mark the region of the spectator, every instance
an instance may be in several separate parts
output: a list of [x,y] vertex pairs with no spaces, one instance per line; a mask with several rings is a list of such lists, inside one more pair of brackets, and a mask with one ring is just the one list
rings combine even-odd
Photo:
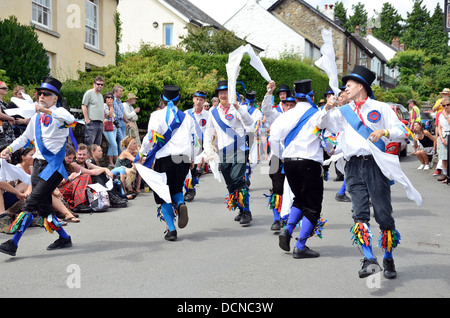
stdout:
[[[103,133],[108,142],[108,147],[107,154],[109,162],[109,168],[114,168],[118,155],[118,145],[116,139],[117,132],[117,128],[115,124],[115,114],[113,110],[113,98],[114,98],[112,93],[106,93],[104,97],[105,102],[104,107],[105,116],[104,129]],[[112,129],[108,126],[112,126],[113,131],[109,129]]]
[[407,101],[409,108],[410,112],[409,125],[410,130],[414,131],[414,123],[416,122],[421,123],[420,109],[419,108],[417,105],[416,101],[413,99],[411,99]]
[[[25,94],[25,90],[23,86],[15,86],[13,90],[13,95],[11,99],[11,101],[6,107],[6,109],[10,109],[19,108],[19,106],[15,103],[18,103],[17,99],[23,100],[24,101],[26,100],[31,106],[32,101],[31,97]],[[30,120],[30,118],[25,118],[22,116],[17,114],[17,115],[10,116],[15,118],[15,122],[12,126],[14,132],[15,138],[18,138],[25,130]],[[28,97],[25,100],[24,96]]]
[[134,108],[133,106],[136,102],[137,101],[137,97],[135,94],[131,93],[127,95],[127,102],[123,103],[124,110],[125,116],[126,117],[128,121],[127,126],[127,135],[135,139],[138,146],[142,145],[141,144],[141,143],[138,126],[137,127],[138,114],[140,111],[140,107],[138,107]]
[[447,155],[448,140],[448,136],[450,133],[450,97],[446,97],[442,99],[442,105],[444,109],[441,113],[438,119],[439,124],[438,127],[438,143],[439,159],[442,160],[442,175],[437,180],[447,184],[447,168],[448,168],[447,164],[448,160]]
[[211,108],[216,107],[219,103],[219,98],[217,97],[213,97],[211,100],[211,104],[213,104],[209,107]]
[[15,122],[14,117],[8,116],[4,110],[8,108],[8,104],[4,101],[3,102],[3,97],[7,94],[8,88],[5,82],[0,81],[0,121],[4,122],[0,126],[0,151],[1,151],[11,144],[14,139],[16,139],[12,126]]
[[[116,168],[120,167],[124,167],[126,175],[125,181],[125,185],[127,192],[132,194],[140,192],[140,183],[141,179],[139,175],[138,177],[136,168],[134,164],[134,160],[139,151],[136,141],[130,137],[126,137],[122,142],[121,148],[122,146],[124,149],[117,159],[116,164]],[[135,185],[136,191],[133,190],[133,185]]]
[[103,129],[104,111],[104,104],[103,97],[101,91],[104,86],[104,81],[101,76],[97,76],[94,80],[93,84],[93,88],[89,90],[84,94],[81,107],[82,109],[86,125],[85,126],[85,136],[84,140],[86,145],[90,145],[94,143],[101,146]]
[[203,109],[207,111],[209,111],[210,107],[210,104],[206,101],[203,105]]
[[430,169],[429,165],[430,159],[433,155],[435,151],[435,147],[436,141],[435,137],[427,130],[423,130],[422,126],[420,122],[414,122],[413,127],[413,131],[415,135],[414,145],[415,153],[421,164],[418,169],[428,170]]
[[113,93],[114,97],[113,102],[115,116],[118,123],[118,128],[117,133],[116,140],[120,154],[122,150],[121,146],[121,142],[126,136],[126,124],[128,121],[124,113],[124,107],[121,99],[123,95],[123,87],[119,85],[115,85],[113,88]]
[[75,212],[90,212],[89,202],[86,194],[86,190],[89,184],[93,183],[89,174],[82,174],[80,170],[75,170],[71,165],[74,159],[76,152],[74,147],[70,146],[71,147],[66,147],[66,153],[65,157],[64,162],[65,167],[68,173],[68,178],[62,181],[58,187],[59,190],[63,198],[68,204],[70,209]]

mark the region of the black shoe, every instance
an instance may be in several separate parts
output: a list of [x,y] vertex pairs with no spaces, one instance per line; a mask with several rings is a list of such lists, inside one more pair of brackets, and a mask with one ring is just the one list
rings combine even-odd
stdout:
[[276,222],[275,220],[271,226],[271,230],[274,231],[279,231],[281,228],[281,222],[278,220],[276,220]]
[[337,193],[335,197],[335,200],[341,202],[351,202],[351,200],[345,193],[341,194]]
[[290,240],[292,236],[291,236],[289,232],[286,228],[282,230],[279,235],[279,247],[285,251],[290,251]]
[[306,246],[301,250],[296,247],[294,247],[293,253],[293,257],[297,259],[306,258],[315,258],[320,256],[320,254],[310,249]]
[[53,250],[58,249],[71,247],[72,245],[71,239],[70,236],[66,239],[60,236],[54,243],[50,244],[47,248],[47,250]]
[[252,217],[250,212],[245,212],[241,214],[241,216],[240,221],[239,221],[241,225],[247,225],[252,221]]
[[235,221],[239,222],[241,219],[243,213],[241,212],[240,211],[238,215],[236,215],[236,217],[234,218],[234,222]]
[[383,261],[383,267],[384,269],[383,274],[385,278],[390,279],[395,279],[397,275],[393,258],[384,258]]
[[360,278],[364,278],[381,271],[381,268],[376,259],[370,259],[364,258],[362,261],[363,264],[361,270],[358,271],[359,276]]
[[13,241],[12,240],[11,238],[0,245],[0,252],[13,256],[15,256],[16,255],[17,247]]
[[196,194],[196,190],[194,189],[190,189],[189,191],[188,189],[184,196],[184,200],[187,202],[189,202],[193,201],[194,198]]
[[179,228],[183,228],[186,227],[187,224],[189,219],[188,216],[188,210],[186,204],[183,203],[178,206],[178,226]]
[[171,230],[173,231],[167,231],[164,237],[165,239],[166,240],[171,241],[175,241],[177,238],[177,231],[175,230]]
[[337,177],[332,180],[336,182],[344,181],[344,176],[340,175],[341,176],[337,176]]

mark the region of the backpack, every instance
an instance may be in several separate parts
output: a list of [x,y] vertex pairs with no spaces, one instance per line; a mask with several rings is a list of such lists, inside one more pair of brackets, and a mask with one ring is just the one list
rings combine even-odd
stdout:
[[88,187],[86,190],[87,195],[90,206],[93,212],[103,212],[107,211],[110,206],[110,202],[108,192],[106,191],[102,191],[98,192]]

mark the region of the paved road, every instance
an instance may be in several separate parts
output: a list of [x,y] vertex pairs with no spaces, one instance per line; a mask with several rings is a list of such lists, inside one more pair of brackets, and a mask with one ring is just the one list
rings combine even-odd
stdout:
[[[179,241],[169,243],[163,239],[165,225],[156,218],[156,209],[152,193],[142,194],[129,203],[129,207],[96,214],[82,214],[80,224],[69,224],[66,228],[74,243],[73,248],[49,252],[45,247],[57,238],[38,228],[30,228],[22,238],[16,258],[0,254],[0,262],[3,275],[0,285],[0,297],[141,297],[256,298],[323,297],[378,297],[395,298],[450,297],[450,243],[449,187],[436,181],[431,172],[417,171],[418,162],[414,157],[401,158],[403,170],[423,197],[423,206],[419,208],[409,200],[400,184],[392,187],[392,198],[397,227],[402,236],[401,244],[394,252],[398,273],[397,280],[387,280],[379,275],[366,279],[359,279],[357,275],[362,257],[357,247],[351,245],[349,229],[352,224],[350,203],[335,202],[334,197],[342,182],[325,182],[323,217],[328,220],[323,239],[311,238],[307,244],[322,254],[319,258],[298,260],[279,248],[277,234],[269,230],[272,220],[265,196],[270,186],[266,162],[262,163],[252,176],[251,201],[253,220],[251,226],[243,227],[234,221],[234,213],[227,210],[224,205],[225,185],[214,180],[211,174],[201,179],[196,200],[188,205],[190,218],[188,226],[178,231]],[[382,251],[375,247],[375,255],[382,259]],[[378,238],[377,229],[373,220],[374,237]],[[11,237],[1,233],[0,242]],[[331,169],[330,179],[334,178],[334,169]]]

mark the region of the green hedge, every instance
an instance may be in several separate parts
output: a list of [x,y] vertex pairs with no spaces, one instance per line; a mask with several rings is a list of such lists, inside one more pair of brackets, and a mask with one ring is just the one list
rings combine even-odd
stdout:
[[[114,85],[119,84],[124,87],[124,100],[128,93],[132,92],[138,96],[137,104],[141,109],[139,121],[141,127],[146,127],[150,113],[156,109],[163,86],[170,84],[179,86],[183,97],[180,108],[185,109],[192,107],[192,94],[199,89],[206,91],[209,99],[213,97],[218,80],[226,79],[226,64],[228,60],[228,55],[204,55],[196,53],[189,53],[176,49],[170,49],[143,45],[138,53],[130,53],[123,56],[120,63],[116,66],[96,68],[89,72],[80,72],[79,81],[70,80],[65,82],[62,89],[62,95],[66,98],[70,107],[75,108],[80,108],[83,95],[85,91],[92,88],[93,79],[99,74],[105,78],[105,86],[102,91],[103,94],[111,90]],[[294,81],[308,78],[313,80],[313,89],[317,92],[316,103],[321,98],[328,85],[328,77],[316,68],[294,59],[282,60],[267,59],[261,58],[271,78],[279,85],[284,84],[292,85]],[[249,58],[246,54],[241,63],[241,69],[238,80],[243,82],[248,90],[254,90],[257,94],[257,100],[261,101],[266,91],[267,82],[249,63]],[[241,85],[237,85],[237,91],[243,94],[245,93]]]

